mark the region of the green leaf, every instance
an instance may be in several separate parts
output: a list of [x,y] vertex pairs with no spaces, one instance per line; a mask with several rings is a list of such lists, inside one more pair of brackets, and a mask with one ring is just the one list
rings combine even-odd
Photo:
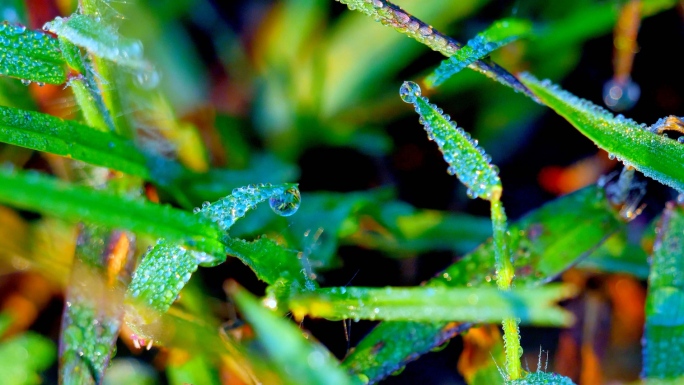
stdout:
[[65,63],[61,53],[57,39],[41,31],[28,30],[25,26],[9,24],[7,21],[0,23],[0,43],[3,47],[3,52],[0,58],[0,74],[21,79],[25,81],[32,81],[40,83],[61,84],[66,81]]
[[45,114],[8,107],[0,106],[0,141],[23,147],[69,157],[91,164],[109,168],[146,179],[151,179],[151,173],[148,169],[149,159],[139,151],[134,143],[115,134],[104,132],[70,121],[64,120]]
[[315,291],[297,295],[289,301],[289,307],[296,319],[302,319],[306,316],[333,320],[350,319],[358,320],[363,319],[376,320],[438,322],[461,321],[484,323],[501,321],[506,318],[515,317],[524,323],[550,326],[568,325],[571,320],[570,314],[555,306],[554,302],[566,299],[574,293],[571,287],[551,286],[540,288],[503,291],[492,288],[467,288],[423,287],[395,288],[339,287],[319,289]]
[[2,383],[8,385],[37,385],[42,383],[39,373],[49,368],[53,363],[56,357],[56,349],[53,342],[49,339],[36,333],[31,332],[27,332],[7,340],[0,342],[0,378],[2,378]]
[[424,125],[429,138],[437,143],[449,167],[447,171],[450,175],[456,175],[462,183],[468,187],[468,196],[472,198],[477,197],[487,200],[498,199],[502,189],[497,167],[491,165],[491,159],[478,144],[477,140],[471,138],[469,134],[457,125],[435,105],[430,103],[426,97],[421,96],[421,89],[416,83],[407,81],[401,86],[400,93],[401,98],[407,103],[413,104],[420,117],[420,122]]
[[[532,212],[510,227],[509,247],[516,271],[515,280],[516,287],[535,287],[551,280],[600,245],[603,240],[623,225],[619,216],[607,200],[603,190],[594,185],[547,204]],[[430,322],[383,322],[361,341],[342,364],[353,373],[363,374],[373,381],[379,380],[462,331],[469,328],[469,324]],[[494,285],[494,245],[489,241],[451,266],[431,281],[427,285],[454,287]]]
[[147,71],[151,70],[150,64],[143,60],[143,46],[138,40],[123,38],[114,28],[88,15],[74,14],[67,18],[58,17],[45,24],[44,28],[49,31],[77,46],[81,47],[96,56],[116,63],[134,70]]
[[[151,338],[155,333],[147,330],[155,325],[161,315],[168,310],[199,265],[214,266],[225,261],[227,253],[236,256],[253,268],[259,278],[272,285],[279,281],[295,286],[294,290],[315,288],[306,275],[300,273],[301,264],[296,256],[265,239],[252,243],[232,238],[224,237],[222,247],[212,252],[206,252],[190,249],[178,244],[162,239],[149,250],[136,270],[126,295],[127,313],[124,320],[143,344],[145,339]],[[294,214],[299,206],[301,196],[295,184],[274,185],[260,184],[235,189],[231,195],[212,204],[205,203],[201,209],[197,208],[194,213],[217,224],[223,232],[227,232],[236,221],[262,202],[268,201],[271,208],[277,215],[286,216]]]
[[647,279],[649,272],[649,267],[647,261],[647,254],[641,246],[628,240],[626,227],[609,238],[598,248],[585,259],[579,263],[577,267],[588,270],[615,273],[625,273],[630,274],[640,279]]
[[306,385],[350,384],[351,380],[336,360],[326,349],[311,338],[306,338],[302,335],[302,331],[289,321],[282,319],[274,313],[266,309],[250,294],[242,288],[233,287],[230,291],[234,298],[242,314],[254,329],[258,338],[267,356],[272,362],[275,369],[287,383]]
[[67,183],[33,172],[13,172],[3,168],[0,172],[0,202],[47,215],[55,216],[75,222],[81,221],[103,225],[108,227],[128,229],[135,232],[161,237],[181,243],[192,243],[197,249],[208,252],[222,252],[223,248],[218,242],[224,234],[217,225],[203,217],[167,206],[163,206],[144,201]]
[[221,384],[219,374],[210,361],[204,355],[193,355],[183,362],[177,363],[172,360],[166,367],[166,372],[170,385],[200,384],[217,385]]
[[[436,30],[428,24],[423,22],[387,0],[379,0],[370,2],[363,0],[337,0],[346,5],[352,10],[358,10],[378,21],[384,25],[389,26],[444,55],[450,57],[461,48],[461,44]],[[501,83],[510,87],[519,92],[529,94],[528,90],[513,76],[502,68],[490,61],[478,60],[471,64],[472,68]]]
[[495,50],[531,33],[532,26],[530,22],[525,20],[512,18],[507,18],[496,22],[484,31],[471,40],[464,46],[447,59],[442,61],[438,68],[425,79],[426,86],[430,88],[438,86],[452,76],[473,63],[485,57]]
[[575,385],[575,383],[570,379],[564,376],[554,373],[550,373],[539,371],[533,373],[529,373],[523,378],[512,381],[507,381],[505,385]]
[[684,191],[684,145],[650,131],[645,124],[639,124],[632,120],[619,115],[616,117],[606,110],[586,100],[581,99],[564,90],[548,81],[540,81],[529,74],[521,74],[521,81],[529,87],[541,101],[562,116],[583,134],[595,142],[597,146],[614,155],[627,166],[632,166],[649,177],[678,190]]
[[684,263],[684,254],[681,249],[684,242],[684,207],[669,202],[661,219],[656,241],[654,245],[646,304],[646,319],[643,342],[644,346],[644,360],[642,376],[648,379],[673,380],[684,376],[684,343],[684,315],[681,310],[684,306],[684,278],[681,270]]

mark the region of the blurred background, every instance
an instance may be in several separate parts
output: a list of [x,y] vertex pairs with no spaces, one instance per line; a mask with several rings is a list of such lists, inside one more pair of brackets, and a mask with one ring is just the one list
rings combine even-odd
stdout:
[[[163,115],[149,116],[150,124],[163,126],[170,115],[177,118],[176,134],[167,138],[190,168],[200,171],[216,166],[231,172],[228,186],[200,182],[188,187],[193,205],[217,199],[234,187],[251,183],[298,181],[303,195],[300,213],[285,219],[259,210],[237,223],[231,234],[248,238],[266,233],[308,254],[322,286],[412,286],[430,278],[491,235],[488,202],[466,198],[466,188],[446,173],[446,166],[435,144],[428,141],[413,109],[398,98],[398,89],[404,80],[420,80],[444,58],[440,54],[332,0],[231,1],[187,0],[123,0],[110,3],[123,15],[121,34],[143,41],[145,57],[156,66],[159,81],[151,85],[165,98],[146,101]],[[464,70],[427,96],[476,138],[500,168],[504,191],[502,200],[512,221],[553,198],[596,182],[600,175],[622,168],[563,119],[543,107],[474,71]],[[533,21],[535,35],[494,52],[492,59],[511,72],[529,71],[539,78],[549,78],[576,95],[604,106],[616,71],[616,20],[624,1],[608,0],[545,1],[539,0],[404,0],[395,2],[415,16],[464,43],[499,18],[514,16]],[[570,270],[563,279],[583,286],[582,295],[566,304],[580,322],[570,330],[522,328],[522,341],[530,367],[535,369],[540,348],[549,352],[549,368],[585,384],[619,384],[638,379],[646,270],[645,254],[636,252],[633,261],[608,273],[587,268]],[[67,274],[70,228],[22,211],[17,217],[4,213],[3,222],[15,221],[41,237],[44,259],[36,261],[0,249],[0,309],[23,315],[12,331],[31,330],[57,341],[63,300],[61,285]],[[626,116],[649,125],[666,115],[683,115],[684,80],[678,55],[684,48],[682,5],[671,1],[645,1],[630,76],[640,95],[618,105]],[[427,354],[383,384],[464,384],[457,366],[464,347],[472,353],[474,344],[457,337],[442,351]],[[248,268],[234,258],[216,268],[200,269],[191,286],[207,296],[207,312],[227,323],[235,317],[221,287],[230,277],[260,295],[265,288]],[[1,78],[0,104],[41,110],[67,119],[79,116],[73,100],[62,86],[24,87],[18,80]],[[35,30],[56,16],[72,14],[77,4],[69,0],[31,0],[23,7],[13,0],[0,0],[0,12],[5,20],[25,22]],[[342,322],[307,320],[302,324],[340,359],[372,328],[373,322],[355,322],[345,328]],[[139,353],[120,341],[117,358],[133,357],[154,383],[178,383],[163,368],[170,355],[162,349]],[[672,191],[648,180],[645,213],[630,224],[627,240],[637,245],[644,228],[674,195]],[[27,168],[45,169],[51,162],[36,152],[2,146],[0,162],[11,161]],[[56,363],[46,374],[45,383],[56,383]],[[5,244],[11,244],[12,234],[2,234]]]

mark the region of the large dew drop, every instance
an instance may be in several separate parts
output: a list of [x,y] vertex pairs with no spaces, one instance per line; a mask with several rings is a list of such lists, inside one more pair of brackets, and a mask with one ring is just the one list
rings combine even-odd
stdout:
[[637,102],[640,96],[640,87],[629,78],[627,80],[621,81],[614,79],[609,80],[603,87],[603,92],[604,102],[612,111],[623,111],[631,109]]
[[294,187],[288,189],[281,194],[274,195],[269,198],[269,205],[272,210],[277,214],[281,216],[290,216],[294,214],[298,209],[301,201],[301,197],[298,188]]
[[421,90],[419,86],[414,82],[409,81],[405,81],[400,88],[400,96],[403,101],[407,103],[414,103],[416,98],[421,96]]

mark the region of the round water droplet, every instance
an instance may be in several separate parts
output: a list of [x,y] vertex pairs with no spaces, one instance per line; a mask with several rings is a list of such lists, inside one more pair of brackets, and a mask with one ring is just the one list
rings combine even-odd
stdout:
[[614,111],[623,111],[631,109],[637,102],[640,96],[640,87],[629,78],[625,81],[619,81],[615,79],[608,80],[603,88],[603,96],[604,102],[608,107]]
[[31,83],[31,81],[26,79],[21,79],[21,83],[26,86],[30,85]]
[[160,75],[156,70],[152,69],[148,69],[140,71],[136,75],[135,80],[136,84],[141,88],[149,90],[155,88],[159,83],[160,79]]
[[421,90],[419,86],[414,82],[409,81],[405,81],[400,88],[400,96],[403,101],[407,103],[414,103],[416,98],[421,96]]
[[681,136],[677,139],[679,143],[684,143],[684,136]]
[[281,216],[289,216],[294,214],[298,210],[301,200],[300,192],[297,187],[292,187],[285,191],[284,193],[272,196],[269,200],[269,205],[273,211],[277,214]]

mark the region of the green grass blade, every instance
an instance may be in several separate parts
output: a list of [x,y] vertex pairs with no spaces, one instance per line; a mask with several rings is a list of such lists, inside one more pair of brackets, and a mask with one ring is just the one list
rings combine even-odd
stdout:
[[555,306],[555,302],[566,299],[574,293],[570,287],[551,286],[541,288],[504,291],[493,288],[458,288],[436,287],[385,288],[343,287],[326,288],[298,295],[290,300],[289,307],[296,319],[302,319],[306,316],[333,320],[350,319],[358,320],[362,319],[396,321],[446,322],[452,321],[473,322],[498,322],[511,317],[519,318],[523,323],[552,326],[568,325],[571,320],[570,314]]
[[149,180],[152,174],[148,169],[149,160],[132,142],[112,133],[102,132],[87,126],[82,125],[72,121],[67,121],[45,114],[8,107],[0,106],[0,141],[18,146],[63,156],[67,156],[84,162],[120,171]]
[[684,282],[681,275],[681,269],[684,262],[684,253],[682,249],[684,242],[684,207],[669,202],[660,223],[658,234],[654,247],[649,278],[649,286],[646,304],[646,320],[643,343],[643,353],[644,361],[642,375],[645,379],[664,380],[672,380],[684,378],[684,318],[682,310],[684,306]]
[[193,243],[197,249],[208,252],[222,252],[223,248],[218,242],[224,234],[217,225],[203,217],[167,206],[162,206],[145,201],[113,194],[67,183],[33,172],[15,172],[0,169],[0,202],[44,214],[58,217],[75,222],[85,221],[113,228],[124,228],[135,232],[164,238],[181,243]]
[[66,296],[60,335],[60,384],[98,384],[102,382],[104,374],[115,351],[115,347],[122,321],[123,313],[121,303],[124,286],[130,279],[130,274],[133,267],[134,237],[129,233],[110,230],[101,226],[87,225],[81,227],[70,281]]
[[0,43],[3,47],[2,57],[0,57],[0,75],[18,78],[24,81],[54,84],[63,84],[66,80],[65,63],[57,39],[41,31],[28,30],[25,26],[11,24],[5,21],[0,24]]
[[562,116],[583,134],[593,141],[601,148],[614,155],[626,165],[634,167],[648,177],[681,191],[684,191],[684,146],[680,143],[650,131],[645,124],[640,124],[619,115],[616,117],[606,110],[586,100],[581,99],[564,90],[548,81],[540,81],[529,74],[522,74],[521,79],[537,96],[545,104]]
[[[357,10],[377,20],[384,25],[389,26],[438,52],[448,57],[454,55],[461,47],[460,43],[434,29],[430,25],[423,22],[387,0],[368,1],[364,0],[337,0],[346,5],[352,10]],[[533,98],[535,97],[513,76],[495,63],[487,60],[479,60],[469,65],[475,70],[503,84],[512,88],[517,92],[522,92]]]
[[143,58],[143,50],[142,45],[138,40],[122,37],[116,30],[88,15],[74,14],[67,18],[58,17],[44,25],[44,29],[57,35],[84,49],[98,57],[109,60],[133,70],[146,71],[151,70],[151,66]]
[[442,62],[437,69],[425,79],[426,86],[430,88],[435,87],[440,85],[449,78],[475,62],[487,56],[492,52],[514,41],[531,33],[532,27],[529,21],[519,19],[507,18],[496,22],[474,38],[468,41],[467,44],[457,51],[450,57]]
[[[623,225],[619,215],[608,202],[602,189],[592,186],[544,205],[510,226],[509,246],[516,274],[516,286],[538,286],[554,278],[597,247],[604,239]],[[363,374],[373,381],[383,378],[412,360],[436,347],[463,330],[469,328],[468,324],[429,322],[383,322],[361,341],[342,364],[353,373]],[[428,285],[454,287],[494,285],[494,246],[490,240],[430,281]]]
[[[274,284],[279,281],[297,286],[293,289],[304,289],[306,285],[296,284],[307,281],[308,277],[300,273],[301,265],[296,255],[286,251],[265,239],[250,243],[245,241],[224,237],[220,249],[207,252],[190,249],[184,246],[161,239],[146,255],[134,274],[126,294],[127,312],[125,321],[134,332],[142,345],[156,334],[155,328],[162,314],[168,310],[199,265],[214,266],[224,262],[227,254],[237,256],[257,272],[258,277],[270,284]],[[212,204],[205,203],[202,208],[195,209],[197,216],[205,218],[218,225],[222,232],[227,232],[236,221],[262,202],[268,201],[271,208],[277,215],[286,216],[294,214],[299,206],[301,196],[295,184],[272,185],[268,184],[259,184],[234,189],[231,195]]]
[[575,383],[570,379],[564,376],[554,373],[538,371],[533,373],[529,373],[523,378],[517,380],[511,381],[506,382],[507,385],[575,385]]
[[413,104],[420,117],[420,121],[424,125],[430,139],[436,142],[444,156],[444,160],[449,164],[448,173],[452,175],[456,175],[461,182],[468,187],[468,196],[472,198],[477,197],[487,200],[496,199],[500,196],[502,187],[497,168],[491,165],[491,159],[470,135],[456,124],[435,105],[430,103],[426,97],[421,96],[421,89],[416,83],[406,81],[400,89],[400,95],[403,101]]
[[287,383],[305,385],[352,384],[351,380],[332,355],[320,344],[304,337],[301,331],[295,325],[263,307],[253,296],[241,288],[234,287],[230,290],[243,316],[252,326],[266,354],[273,363],[275,369]]

